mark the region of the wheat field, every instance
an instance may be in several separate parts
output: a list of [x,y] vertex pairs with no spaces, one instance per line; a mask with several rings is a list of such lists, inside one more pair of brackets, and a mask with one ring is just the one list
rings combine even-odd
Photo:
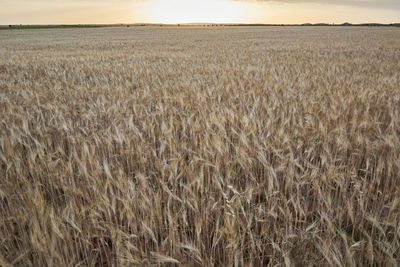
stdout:
[[338,27],[132,27],[122,28],[26,30],[0,31],[0,266],[396,266],[400,264],[400,28]]

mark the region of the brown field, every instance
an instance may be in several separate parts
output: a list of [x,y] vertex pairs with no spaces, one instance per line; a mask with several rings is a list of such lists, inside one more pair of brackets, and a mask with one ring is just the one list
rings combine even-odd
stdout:
[[305,266],[395,266],[400,264],[400,28],[316,27],[246,27],[170,28],[132,27],[126,28],[24,30],[0,31],[0,266]]

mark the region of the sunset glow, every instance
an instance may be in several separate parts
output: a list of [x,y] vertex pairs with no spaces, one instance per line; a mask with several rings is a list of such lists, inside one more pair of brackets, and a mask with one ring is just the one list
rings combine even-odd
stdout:
[[339,1],[323,0],[301,0],[297,1],[279,0],[272,1],[242,0],[122,0],[115,1],[107,0],[96,1],[92,0],[55,1],[47,0],[0,0],[4,8],[0,8],[0,25],[15,24],[103,24],[126,23],[165,23],[169,24],[205,22],[214,23],[256,23],[279,24],[314,23],[324,22],[329,23],[341,23],[345,22],[358,23],[370,22],[391,23],[400,21],[400,0],[343,0]]
[[148,20],[154,22],[171,24],[176,23],[214,22],[215,23],[232,23],[243,22],[250,14],[248,4],[240,2],[236,2],[224,0],[205,0],[201,1],[193,0],[153,0],[144,11],[144,13]]

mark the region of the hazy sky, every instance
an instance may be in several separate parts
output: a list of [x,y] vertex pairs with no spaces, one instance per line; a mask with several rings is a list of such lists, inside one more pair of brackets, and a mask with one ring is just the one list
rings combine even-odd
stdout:
[[166,23],[201,22],[252,23],[303,23],[307,22],[314,23],[318,22],[335,23],[350,22],[354,23],[367,22],[379,22],[383,23],[400,22],[400,0],[263,0],[123,0],[0,0],[0,24],[62,24],[107,23],[130,23],[143,22]]

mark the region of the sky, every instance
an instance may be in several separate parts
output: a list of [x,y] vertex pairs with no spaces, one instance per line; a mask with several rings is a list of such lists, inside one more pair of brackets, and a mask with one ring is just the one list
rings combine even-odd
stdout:
[[372,22],[387,23],[400,22],[400,0],[269,0],[0,0],[0,25],[17,24],[98,24],[127,23],[179,23],[202,22],[225,23],[270,23],[274,24],[315,23],[341,23],[345,22],[356,23],[363,23]]

